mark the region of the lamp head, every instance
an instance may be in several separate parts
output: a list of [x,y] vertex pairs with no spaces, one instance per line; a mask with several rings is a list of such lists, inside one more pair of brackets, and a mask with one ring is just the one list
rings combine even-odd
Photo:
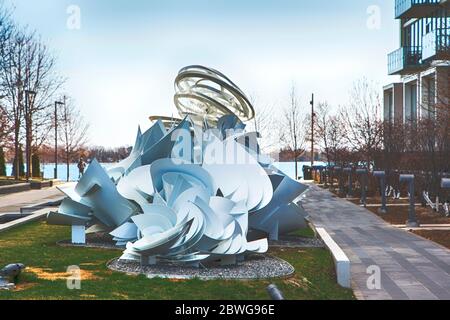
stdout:
[[375,177],[381,178],[385,177],[385,171],[374,171],[373,174]]

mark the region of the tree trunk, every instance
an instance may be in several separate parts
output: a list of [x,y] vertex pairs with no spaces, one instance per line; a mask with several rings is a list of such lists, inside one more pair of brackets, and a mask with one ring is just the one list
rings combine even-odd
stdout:
[[15,180],[18,180],[20,175],[19,169],[20,165],[19,160],[19,126],[18,121],[16,121],[15,126],[15,138],[14,136],[15,142],[14,146],[15,152],[15,160],[14,158],[15,164],[15,169],[14,176]]
[[70,150],[66,149],[66,170],[67,182],[69,182],[70,178],[70,170],[69,165],[70,167],[69,151]]
[[33,175],[32,168],[32,150],[31,152],[32,144],[32,135],[31,128],[32,124],[31,119],[31,115],[27,114],[29,115],[26,115],[26,155],[27,175],[27,180],[32,179]]

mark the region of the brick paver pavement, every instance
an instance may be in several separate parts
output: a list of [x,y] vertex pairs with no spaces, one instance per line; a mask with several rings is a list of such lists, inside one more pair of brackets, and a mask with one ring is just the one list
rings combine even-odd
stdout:
[[[441,299],[450,300],[450,250],[406,231],[393,227],[366,209],[343,199],[336,197],[331,193],[311,184],[311,188],[302,202],[315,226],[325,228],[347,255],[351,261],[352,285],[356,296],[360,299],[393,299],[397,300],[418,299]],[[379,266],[381,273],[381,289],[369,289],[367,283],[369,277],[368,268],[372,266]]]

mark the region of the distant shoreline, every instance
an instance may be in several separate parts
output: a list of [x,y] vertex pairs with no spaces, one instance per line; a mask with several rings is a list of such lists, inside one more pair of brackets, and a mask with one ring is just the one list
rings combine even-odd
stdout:
[[[279,161],[273,163],[277,168],[293,179],[295,175],[295,169],[294,162],[277,162]],[[43,171],[45,179],[54,179],[54,173],[55,163],[41,163],[41,170]],[[78,181],[79,172],[77,167],[77,163],[71,163],[69,166],[69,181]],[[58,163],[58,179],[62,180],[66,180],[67,176],[67,169],[66,164]],[[298,173],[301,177],[303,174],[302,170],[304,165],[309,166],[311,161],[298,161]],[[118,162],[101,162],[101,165],[107,169]],[[11,176],[12,170],[12,164],[6,164],[7,174]],[[326,165],[326,162],[316,161],[314,162],[318,165]]]

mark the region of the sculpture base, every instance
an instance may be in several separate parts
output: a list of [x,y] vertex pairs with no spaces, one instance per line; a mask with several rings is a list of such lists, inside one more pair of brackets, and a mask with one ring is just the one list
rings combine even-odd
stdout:
[[189,265],[164,262],[160,262],[156,265],[141,266],[140,261],[135,261],[114,259],[107,264],[108,268],[114,271],[137,275],[143,274],[150,278],[185,279],[189,279],[198,278],[204,280],[227,279],[245,280],[254,279],[262,279],[286,277],[292,275],[295,271],[294,267],[287,262],[278,258],[267,255],[256,254],[246,256],[245,261],[243,261],[231,266],[225,266],[221,265],[220,260],[214,261],[203,262],[198,265]]
[[72,228],[72,244],[86,244],[86,235],[85,226],[79,226],[73,225]]
[[225,266],[236,265],[237,261],[237,258],[234,256],[226,256],[221,259],[221,266]]
[[157,264],[157,260],[155,256],[151,256],[147,257],[145,256],[141,256],[141,262],[140,260],[141,266],[141,267],[146,266],[156,265]]

